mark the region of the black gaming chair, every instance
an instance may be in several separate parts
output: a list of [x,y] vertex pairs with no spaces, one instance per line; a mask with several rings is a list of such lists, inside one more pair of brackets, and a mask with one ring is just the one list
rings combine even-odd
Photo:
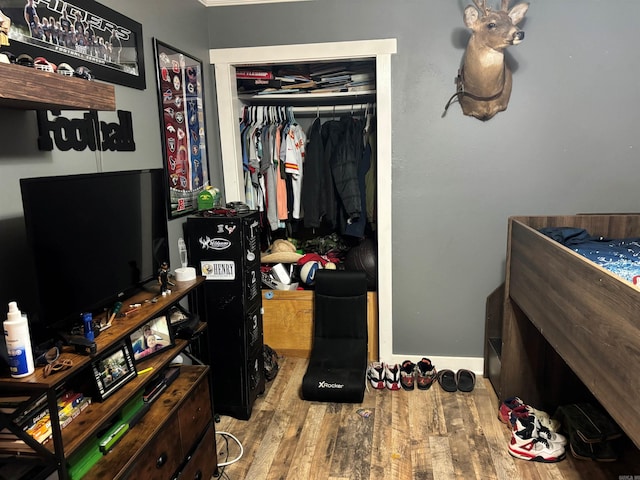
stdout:
[[310,361],[302,385],[302,396],[305,400],[331,402],[358,403],[363,401],[367,363],[367,284],[366,273],[359,271],[318,270],[315,277],[314,312],[314,335]]

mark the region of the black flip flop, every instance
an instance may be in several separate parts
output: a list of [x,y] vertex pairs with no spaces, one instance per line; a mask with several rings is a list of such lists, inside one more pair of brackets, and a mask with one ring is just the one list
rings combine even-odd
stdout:
[[456,380],[456,376],[453,371],[448,369],[444,369],[439,371],[438,376],[438,381],[441,385],[442,389],[448,392],[455,392],[458,388]]
[[456,381],[458,390],[465,392],[472,392],[475,386],[476,378],[475,373],[469,370],[465,369],[459,369],[456,374]]

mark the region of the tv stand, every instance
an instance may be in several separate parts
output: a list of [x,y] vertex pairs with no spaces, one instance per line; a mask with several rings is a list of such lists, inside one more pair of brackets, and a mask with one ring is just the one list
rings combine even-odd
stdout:
[[[95,358],[75,353],[69,346],[63,347],[60,358],[73,360],[73,368],[44,377],[44,367],[37,367],[33,375],[18,379],[10,378],[7,373],[0,374],[0,401],[9,397],[25,399],[10,413],[7,408],[0,411],[0,429],[12,433],[14,442],[0,441],[0,469],[4,473],[12,469],[23,468],[23,473],[14,478],[45,478],[56,470],[60,479],[77,478],[82,464],[94,455],[96,461],[87,470],[85,478],[207,478],[217,471],[217,462],[211,388],[210,367],[205,364],[181,365],[179,375],[149,408],[140,421],[131,427],[107,455],[95,451],[99,434],[111,425],[114,419],[124,418],[124,406],[136,401],[153,380],[154,374],[140,374],[125,383],[102,402],[94,401],[63,429],[59,421],[56,393],[63,387],[88,384],[93,360],[125,339],[148,321],[164,314],[181,300],[188,299],[190,312],[204,318],[203,276],[189,282],[176,282],[171,295],[159,296],[157,302],[151,303],[156,293],[141,291],[121,301],[125,304],[142,303],[142,308],[126,317],[115,319],[110,328],[103,331],[96,339],[98,352]],[[136,370],[150,369],[160,373],[181,352],[195,349],[201,353],[199,360],[209,364],[205,323],[200,322],[191,340],[175,339],[175,346],[137,363]],[[20,414],[41,397],[45,397],[51,416],[52,437],[42,445],[23,430],[16,420]],[[92,391],[82,391],[87,396],[92,396]]]

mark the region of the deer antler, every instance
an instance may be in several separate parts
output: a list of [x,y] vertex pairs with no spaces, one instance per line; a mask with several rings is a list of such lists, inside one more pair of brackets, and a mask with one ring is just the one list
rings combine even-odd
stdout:
[[[484,15],[488,14],[487,13],[486,0],[473,0],[474,3],[477,7],[482,13]],[[509,0],[505,0],[507,1]]]
[[502,0],[501,5],[501,10],[507,12],[508,10],[509,0]]

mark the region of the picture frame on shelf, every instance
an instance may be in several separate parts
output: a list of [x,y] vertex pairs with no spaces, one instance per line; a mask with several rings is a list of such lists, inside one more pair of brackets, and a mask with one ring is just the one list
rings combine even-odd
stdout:
[[[5,17],[10,19],[7,48],[18,54],[26,54],[34,58],[43,57],[52,64],[68,63],[74,70],[81,66],[87,68],[96,79],[142,90],[146,89],[142,28],[141,24],[93,0],[74,0],[62,2],[46,2],[39,0],[28,0],[19,3],[14,0],[0,0],[0,9]],[[52,22],[59,27],[55,28],[48,27]]]
[[199,316],[195,315],[183,308],[180,304],[177,304],[171,307],[167,313],[170,323],[171,329],[175,338],[189,339],[193,338],[194,334],[196,333],[199,322]]
[[126,339],[119,342],[113,347],[108,350],[91,363],[91,368],[96,389],[97,397],[98,401],[103,401],[115,392],[129,381],[137,376],[137,372],[133,358],[133,354],[130,343]]
[[198,195],[210,186],[204,103],[203,63],[198,59],[154,38],[153,43],[159,106],[162,147],[167,185],[168,217],[171,219],[198,212]]
[[161,352],[174,346],[174,338],[172,329],[167,315],[160,315],[147,322],[129,336],[132,347],[134,361],[137,363],[147,359]]

